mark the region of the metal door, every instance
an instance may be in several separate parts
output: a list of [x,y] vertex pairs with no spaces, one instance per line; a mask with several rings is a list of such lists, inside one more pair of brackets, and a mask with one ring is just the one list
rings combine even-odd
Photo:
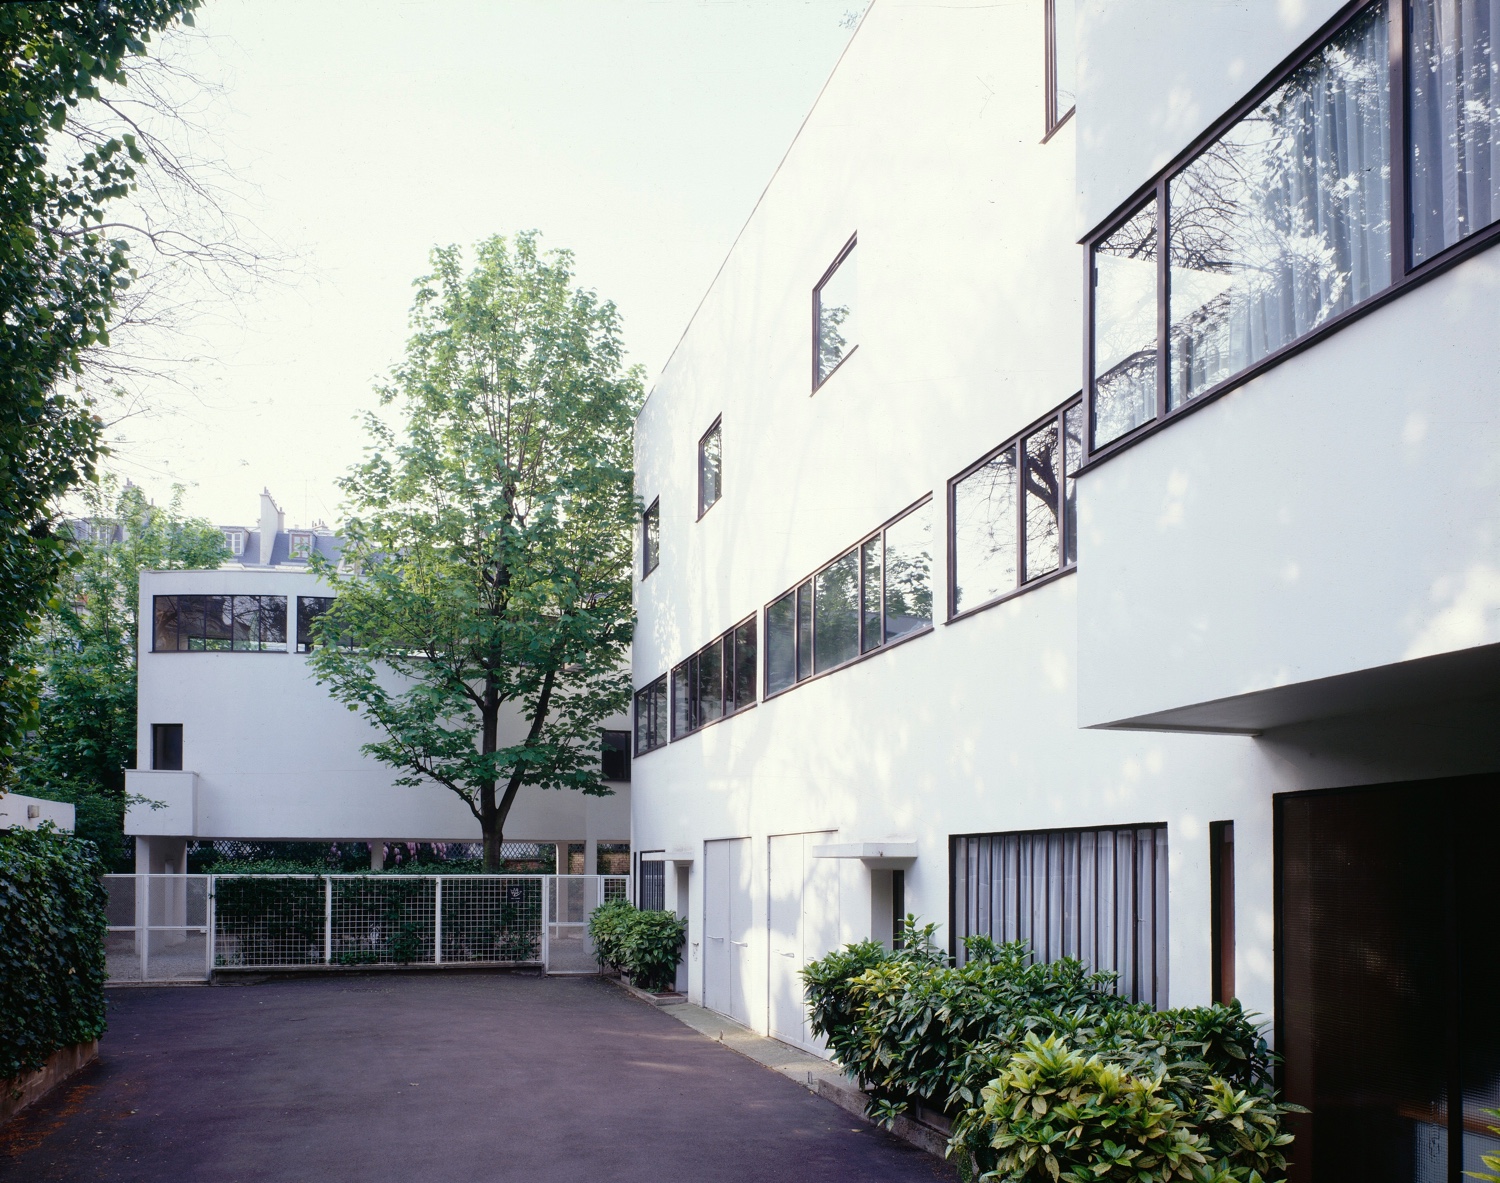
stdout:
[[749,839],[728,839],[705,842],[705,920],[704,1005],[741,1023],[750,1024],[747,986],[751,905],[749,875]]
[[836,946],[839,934],[839,899],[837,861],[813,858],[813,848],[831,841],[832,831],[770,837],[768,862],[769,1026],[771,1035],[797,1046],[820,1052],[824,1043],[812,1035],[808,1026],[801,969]]

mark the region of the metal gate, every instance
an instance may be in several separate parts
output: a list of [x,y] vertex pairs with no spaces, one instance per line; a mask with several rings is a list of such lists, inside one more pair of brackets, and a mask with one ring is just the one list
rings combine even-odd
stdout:
[[108,897],[107,966],[110,983],[206,981],[216,969],[348,968],[415,965],[440,966],[539,966],[549,973],[598,973],[586,927],[590,913],[603,901],[628,897],[629,877],[589,875],[244,875],[124,874],[103,876]]

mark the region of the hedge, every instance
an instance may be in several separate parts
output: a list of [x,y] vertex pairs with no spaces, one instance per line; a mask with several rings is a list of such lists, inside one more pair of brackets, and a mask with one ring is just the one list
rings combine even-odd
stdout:
[[947,1114],[954,1122],[949,1148],[965,1177],[1024,1183],[1080,1183],[1100,1179],[1279,1179],[1291,1136],[1282,1132],[1282,1115],[1296,1108],[1277,1101],[1272,1085],[1274,1059],[1260,1030],[1237,1003],[1159,1011],[1116,995],[1112,974],[1096,974],[1074,958],[1037,964],[1024,942],[999,945],[981,936],[966,939],[967,962],[957,967],[933,944],[934,925],[918,926],[909,917],[899,950],[864,941],[831,954],[804,969],[811,1027],[870,1096],[869,1115],[887,1125],[916,1104]]
[[105,1031],[105,892],[100,879],[101,867],[93,844],[47,828],[36,831],[15,830],[0,832],[0,1081],[40,1069],[55,1050],[99,1038]]
[[686,920],[666,911],[641,911],[627,900],[615,900],[597,908],[590,914],[589,933],[600,965],[625,973],[636,986],[653,991],[669,990],[674,984],[682,946],[686,935]]

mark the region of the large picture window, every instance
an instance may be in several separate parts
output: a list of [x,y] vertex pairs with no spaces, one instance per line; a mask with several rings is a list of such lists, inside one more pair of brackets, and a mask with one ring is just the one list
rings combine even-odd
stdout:
[[1077,562],[1075,473],[1082,461],[1083,405],[1076,399],[1004,444],[949,482],[950,551],[952,558],[949,611],[950,618],[997,601],[1042,578],[1071,569]]
[[856,313],[857,283],[855,239],[851,238],[815,288],[813,296],[813,390],[817,389],[854,351],[858,344]]
[[153,597],[153,651],[287,651],[287,597],[272,595],[172,595]]
[[1168,1005],[1168,887],[1167,826],[1152,824],[1120,827],[1017,832],[956,836],[951,839],[953,955],[960,964],[964,959],[963,937],[978,933],[999,942],[1025,940],[1038,961],[1075,957],[1095,971],[1117,973],[1116,989],[1122,996],[1163,1008]]
[[1341,13],[1288,69],[1262,86],[1089,240],[1092,292],[1088,346],[1090,452],[1111,450],[1234,386],[1364,312],[1398,289],[1437,273],[1431,263],[1454,260],[1500,235],[1500,73],[1491,38],[1500,10],[1491,0],[1376,0]]
[[668,691],[667,676],[663,675],[635,693],[635,754],[638,756],[666,745],[668,741]]
[[932,627],[932,502],[928,499],[887,524],[766,607],[765,693],[768,697],[900,639]]
[[714,640],[674,668],[671,677],[672,711],[672,738],[677,739],[753,704],[756,700],[755,672],[758,658],[756,620],[752,617]]

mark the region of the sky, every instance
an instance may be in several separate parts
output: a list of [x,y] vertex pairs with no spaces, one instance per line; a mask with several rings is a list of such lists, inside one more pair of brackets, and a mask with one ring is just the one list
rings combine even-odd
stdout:
[[376,407],[375,385],[403,353],[412,292],[432,247],[536,228],[547,245],[574,251],[577,282],[617,302],[630,361],[644,366],[649,383],[664,366],[724,257],[847,43],[861,0],[208,0],[179,52],[217,93],[201,117],[214,153],[229,165],[234,208],[286,273],[227,304],[188,287],[182,297],[201,312],[148,399],[150,411],[120,424],[107,467],[162,501],[180,482],[188,511],[221,524],[252,524],[262,487],[269,488],[292,524],[340,520],[337,478],[362,455],[361,412]]

